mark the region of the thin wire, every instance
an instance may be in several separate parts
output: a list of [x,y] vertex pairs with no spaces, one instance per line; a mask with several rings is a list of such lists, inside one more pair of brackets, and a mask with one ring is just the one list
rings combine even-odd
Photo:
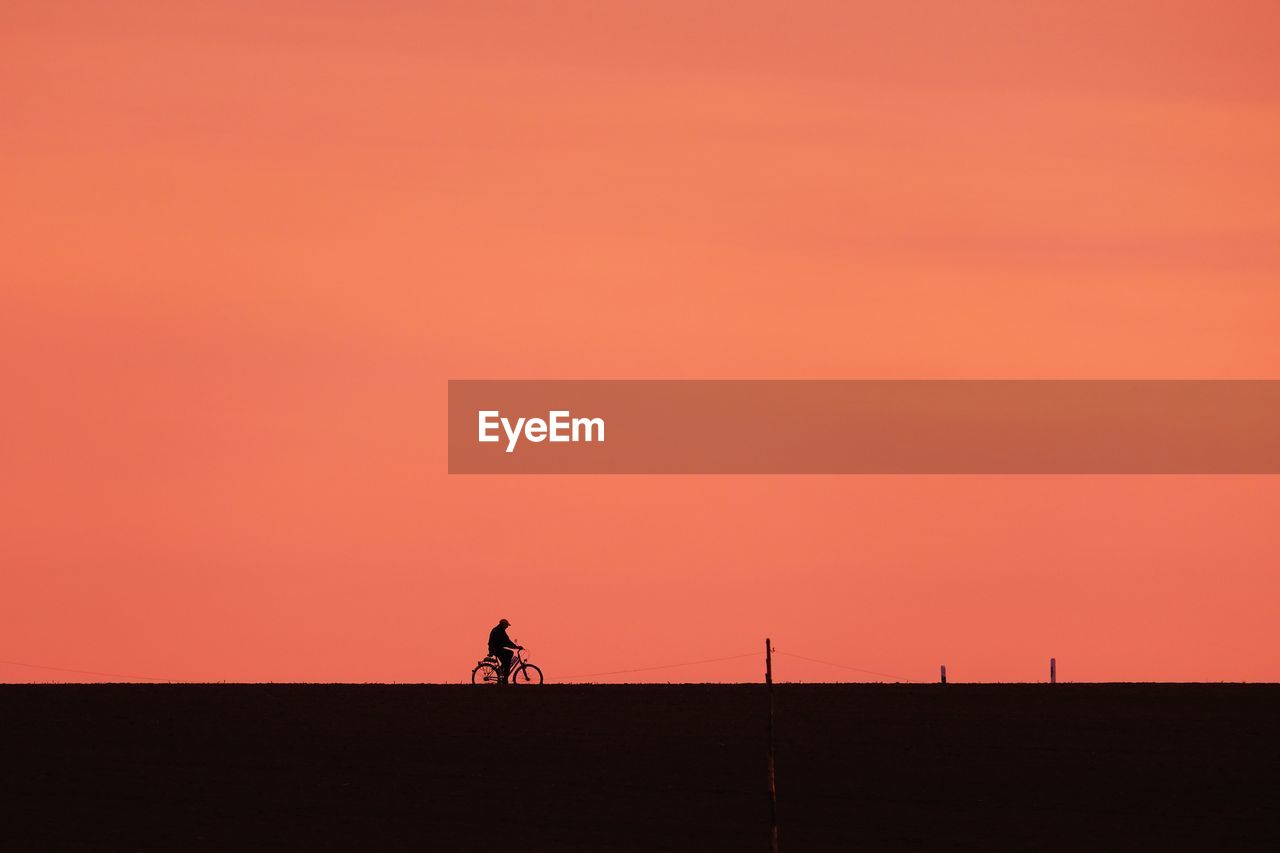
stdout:
[[744,654],[694,661],[655,666],[613,671],[578,674],[566,676],[558,680],[567,680],[577,678],[582,678],[651,671],[726,661],[758,656],[759,652],[750,652]]
[[897,675],[885,673],[818,659],[792,653],[780,651],[775,651],[776,654],[783,655],[815,663],[822,664],[847,670],[889,678],[904,682],[917,683],[912,679],[908,679]]
[[162,682],[173,682],[173,679],[157,678],[143,676],[104,672],[82,670],[26,663],[7,660],[0,660],[0,664],[10,665],[45,670],[78,674],[130,679],[143,681]]
[[[735,660],[758,656],[759,652],[749,652],[743,654],[662,665],[601,672],[567,675],[556,680],[564,681],[575,679],[654,671]],[[154,682],[185,683],[179,680],[118,673],[85,670],[26,663],[0,659],[0,664],[76,674]],[[774,650],[776,654],[856,672],[888,678],[910,683],[920,683],[913,679],[906,678],[893,674],[870,670],[782,651]]]

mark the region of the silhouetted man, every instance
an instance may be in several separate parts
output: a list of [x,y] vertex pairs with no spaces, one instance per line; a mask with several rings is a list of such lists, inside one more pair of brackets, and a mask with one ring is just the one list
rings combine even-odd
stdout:
[[506,632],[510,624],[508,620],[504,618],[491,630],[488,641],[488,653],[495,656],[501,661],[500,676],[500,683],[506,683],[513,658],[512,649],[523,649],[523,647],[513,642]]

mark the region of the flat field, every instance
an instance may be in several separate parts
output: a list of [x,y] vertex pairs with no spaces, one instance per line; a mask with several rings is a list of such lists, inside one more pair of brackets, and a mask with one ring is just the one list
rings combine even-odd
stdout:
[[[3,850],[340,850],[768,851],[770,838],[765,756],[768,698],[763,685],[668,685],[497,687],[414,685],[1,685]],[[1061,684],[1057,685],[781,685],[774,688],[780,850],[1280,850],[1280,685]]]

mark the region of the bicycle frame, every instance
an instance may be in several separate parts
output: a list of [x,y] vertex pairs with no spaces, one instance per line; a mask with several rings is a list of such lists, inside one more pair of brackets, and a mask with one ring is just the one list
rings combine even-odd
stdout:
[[[526,681],[531,680],[527,676],[527,669],[532,668],[537,674],[537,683],[542,684],[541,670],[523,657],[523,649],[511,648],[512,656],[511,662],[506,679],[508,683],[518,683],[516,676],[520,674],[526,674]],[[500,659],[493,653],[478,661],[477,666],[472,675],[473,682],[481,666],[488,665],[495,671],[500,672],[501,666]]]
[[[528,663],[523,657],[523,649],[512,649],[513,655],[507,675],[509,682],[517,670],[523,667]],[[500,659],[495,655],[491,654],[485,659],[492,659],[497,662],[494,667],[500,671]]]

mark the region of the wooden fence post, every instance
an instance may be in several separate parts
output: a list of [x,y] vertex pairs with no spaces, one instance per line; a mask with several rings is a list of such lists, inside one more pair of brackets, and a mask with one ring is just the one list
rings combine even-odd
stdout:
[[941,673],[940,682],[943,686],[947,684],[946,666],[941,664]]
[[771,661],[772,655],[771,639],[765,638],[765,645],[765,677],[769,703],[768,714],[768,783],[770,806],[771,840],[771,853],[779,853],[776,794],[774,747],[774,696]]
[[1056,683],[1056,659],[1051,657],[1050,662],[1050,683],[1052,684]]

